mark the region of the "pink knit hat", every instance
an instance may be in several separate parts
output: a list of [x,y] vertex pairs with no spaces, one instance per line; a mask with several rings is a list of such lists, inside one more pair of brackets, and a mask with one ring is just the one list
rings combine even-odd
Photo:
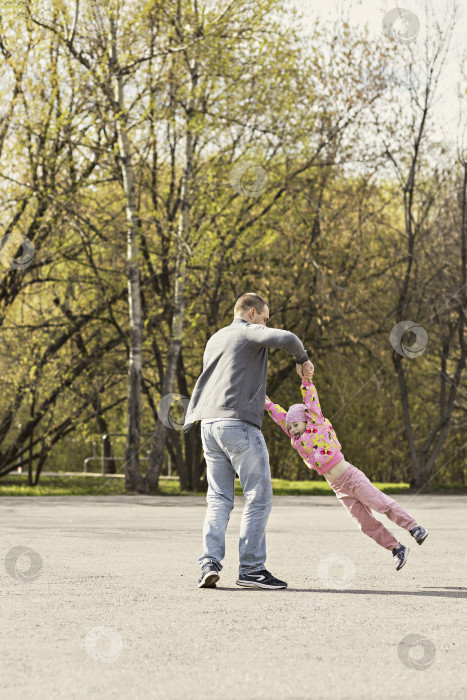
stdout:
[[299,404],[295,404],[290,407],[287,413],[286,418],[286,424],[289,424],[293,422],[299,422],[301,421],[306,422],[306,414],[305,407],[303,403]]

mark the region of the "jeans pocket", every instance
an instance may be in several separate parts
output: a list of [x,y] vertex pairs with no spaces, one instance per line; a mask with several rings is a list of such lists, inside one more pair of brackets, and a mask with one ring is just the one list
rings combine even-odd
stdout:
[[241,425],[236,426],[217,426],[217,434],[219,441],[225,449],[229,452],[237,454],[246,451],[249,446],[248,430],[247,426]]

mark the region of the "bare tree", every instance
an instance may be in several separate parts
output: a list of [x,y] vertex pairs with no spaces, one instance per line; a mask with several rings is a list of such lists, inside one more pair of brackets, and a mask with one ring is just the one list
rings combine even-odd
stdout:
[[[438,26],[435,39],[426,43],[424,63],[410,50],[406,63],[407,89],[412,120],[402,132],[403,154],[398,156],[388,145],[386,152],[401,182],[404,218],[403,237],[405,241],[404,272],[399,283],[394,313],[397,324],[406,323],[417,308],[427,322],[437,321],[439,331],[439,388],[438,417],[432,414],[427,432],[417,438],[415,422],[410,405],[411,397],[407,353],[394,350],[393,361],[398,379],[403,418],[411,459],[411,486],[420,489],[429,483],[436,462],[448,434],[456,398],[466,361],[466,347],[464,334],[466,293],[465,226],[465,202],[466,184],[464,168],[458,214],[453,223],[457,225],[460,254],[460,268],[457,273],[457,280],[450,275],[444,288],[437,287],[433,296],[433,278],[444,283],[444,261],[432,260],[437,267],[435,275],[432,268],[426,275],[421,275],[423,237],[429,237],[436,251],[435,233],[440,227],[439,220],[431,220],[436,205],[443,209],[438,196],[450,178],[449,170],[444,174],[439,166],[442,157],[435,155],[436,146],[429,134],[430,123],[434,97],[445,62],[456,17],[455,7],[445,28]],[[402,341],[416,352],[417,334],[408,332]],[[431,178],[427,178],[427,163],[430,159],[436,162]],[[412,135],[411,143],[404,140],[405,133]],[[435,335],[429,343],[435,342]]]

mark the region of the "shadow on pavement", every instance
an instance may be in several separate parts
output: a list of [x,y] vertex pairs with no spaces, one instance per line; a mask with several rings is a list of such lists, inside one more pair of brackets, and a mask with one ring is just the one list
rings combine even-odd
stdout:
[[[277,592],[283,593],[292,592],[304,593],[308,592],[319,593],[345,594],[384,595],[399,595],[406,596],[408,595],[419,596],[457,598],[467,598],[467,592],[462,592],[467,590],[466,588],[461,588],[449,587],[440,591],[424,591],[376,590],[366,589],[362,590],[356,589],[301,589],[293,588],[281,589]],[[247,591],[260,593],[271,592],[269,589],[218,586],[215,588],[202,590],[230,591],[243,592]]]
[[442,587],[441,587],[428,586],[423,588],[427,588],[434,589],[447,590],[463,590],[467,591],[467,588],[465,587]]

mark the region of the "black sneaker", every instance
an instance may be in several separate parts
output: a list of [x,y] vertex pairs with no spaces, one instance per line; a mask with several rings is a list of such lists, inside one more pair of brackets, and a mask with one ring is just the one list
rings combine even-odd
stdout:
[[397,571],[401,569],[405,565],[409,552],[409,548],[403,545],[404,544],[399,544],[399,547],[392,549],[392,553],[396,566]]
[[240,574],[236,584],[243,587],[270,589],[282,589],[287,587],[287,583],[276,578],[269,572],[265,569],[251,573]]
[[219,569],[218,565],[212,560],[211,560],[203,566],[201,572],[201,576],[198,582],[198,588],[206,587],[207,588],[216,588],[216,583],[220,577],[218,573]]
[[416,541],[420,546],[423,542],[424,542],[427,537],[429,533],[426,529],[418,525],[417,525],[409,531],[412,536]]

